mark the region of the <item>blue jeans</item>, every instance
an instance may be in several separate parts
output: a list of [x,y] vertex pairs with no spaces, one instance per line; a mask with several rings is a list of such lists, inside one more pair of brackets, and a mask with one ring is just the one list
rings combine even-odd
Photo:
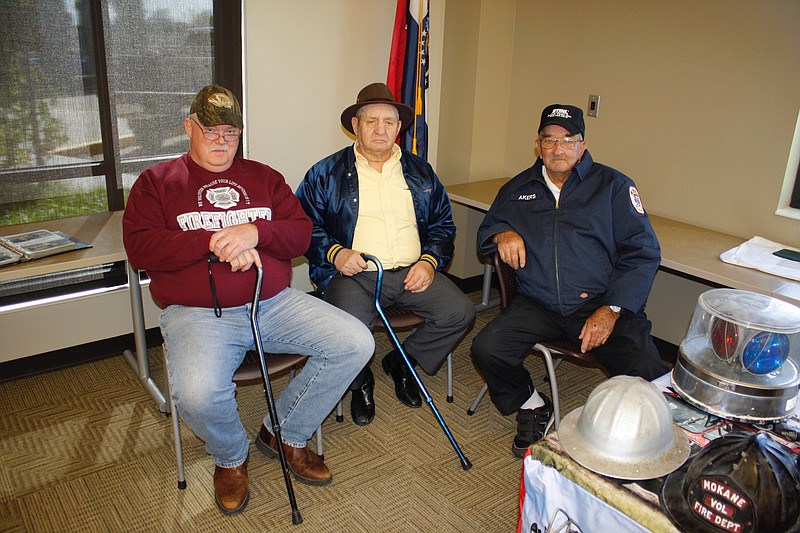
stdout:
[[[206,445],[206,449],[218,466],[228,468],[241,465],[248,456],[249,440],[239,418],[232,377],[248,350],[255,349],[250,319],[251,303],[241,306],[223,309],[222,317],[216,318],[213,309],[171,305],[162,311],[160,325],[168,360],[171,392],[183,420]],[[283,442],[294,447],[302,447],[339,401],[352,380],[374,353],[374,340],[370,331],[356,318],[317,298],[289,287],[272,298],[260,302],[258,320],[265,353],[295,353],[310,356],[304,367],[275,401]],[[273,426],[267,413],[263,422],[269,430]]]

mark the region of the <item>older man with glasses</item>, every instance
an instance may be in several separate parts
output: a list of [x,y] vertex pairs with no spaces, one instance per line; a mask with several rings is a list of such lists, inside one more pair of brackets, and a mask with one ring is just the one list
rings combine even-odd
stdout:
[[321,458],[307,448],[305,443],[338,402],[348,384],[372,356],[374,341],[369,330],[356,318],[321,300],[289,286],[292,259],[307,251],[313,226],[281,174],[268,166],[236,156],[244,120],[237,99],[229,90],[214,84],[202,89],[194,99],[184,125],[190,144],[188,154],[145,170],[131,189],[123,220],[123,238],[129,259],[136,268],[147,270],[151,280],[150,293],[163,309],[159,320],[170,372],[170,388],[183,420],[202,441],[215,463],[214,481],[216,505],[225,514],[242,512],[249,500],[248,472],[249,440],[239,416],[232,377],[248,350],[255,349],[249,318],[256,278],[251,266],[263,267],[264,276],[258,317],[264,351],[274,353],[295,353],[310,356],[302,370],[287,386],[276,402],[283,443],[278,443],[268,414],[255,437],[256,448],[270,458],[279,458],[278,445],[282,445],[292,474],[300,481],[315,485],[329,484],[333,476]]
[[581,352],[590,351],[612,375],[635,375],[650,380],[668,372],[650,336],[651,325],[643,310],[660,261],[660,247],[633,180],[615,169],[594,162],[586,147],[583,111],[571,105],[553,104],[543,110],[535,143],[539,156],[535,163],[501,188],[478,231],[478,247],[483,254],[499,253],[502,260],[515,269],[520,295],[476,336],[472,345],[473,358],[486,379],[493,402],[504,416],[517,411],[518,431],[511,448],[515,456],[522,457],[529,445],[543,437],[553,422],[553,408],[550,399],[536,391],[523,362],[530,348],[539,341],[569,340],[581,345]]

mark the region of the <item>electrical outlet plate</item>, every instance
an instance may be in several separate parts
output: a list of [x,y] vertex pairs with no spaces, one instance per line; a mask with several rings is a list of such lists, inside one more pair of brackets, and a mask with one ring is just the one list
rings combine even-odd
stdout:
[[587,108],[587,115],[591,117],[597,117],[599,112],[599,108],[600,96],[598,95],[589,95],[589,100]]

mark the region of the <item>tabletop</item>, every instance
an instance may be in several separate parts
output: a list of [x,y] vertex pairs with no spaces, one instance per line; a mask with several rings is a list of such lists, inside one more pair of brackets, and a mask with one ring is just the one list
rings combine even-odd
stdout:
[[0,227],[0,235],[10,235],[40,229],[63,232],[93,247],[77,250],[18,264],[0,267],[0,282],[59,272],[127,260],[122,239],[122,211],[114,211],[82,216],[17,225]]
[[[752,269],[725,263],[719,257],[721,253],[742,244],[747,239],[697,226],[661,216],[650,214],[650,219],[662,249],[662,268],[727,287],[764,294],[800,306],[800,282],[795,281]],[[501,186],[511,178],[504,177],[493,179],[445,186],[451,201],[484,211],[489,209]]]

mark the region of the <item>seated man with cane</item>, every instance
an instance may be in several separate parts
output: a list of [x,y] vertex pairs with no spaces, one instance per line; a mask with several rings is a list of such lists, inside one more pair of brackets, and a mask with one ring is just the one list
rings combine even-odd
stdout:
[[517,432],[511,452],[521,459],[529,445],[545,436],[553,420],[552,400],[536,390],[523,363],[529,349],[539,341],[568,340],[579,344],[582,352],[590,351],[611,375],[632,375],[651,380],[668,372],[651,337],[651,324],[643,310],[660,262],[660,247],[633,180],[618,171],[594,161],[586,148],[585,127],[582,110],[570,105],[552,104],[543,110],[535,143],[539,156],[534,165],[510,180],[500,190],[478,231],[477,242],[481,254],[496,254],[515,271],[519,295],[473,339],[472,355],[488,385],[492,400],[503,416],[516,412]]
[[[150,292],[163,309],[159,321],[170,371],[170,389],[184,421],[204,443],[215,464],[214,480],[216,504],[224,514],[242,512],[249,499],[248,475],[249,439],[239,417],[232,377],[248,350],[255,348],[249,317],[255,283],[254,266],[263,267],[264,276],[258,319],[264,351],[275,353],[298,353],[309,357],[302,371],[288,384],[276,403],[285,455],[294,478],[317,486],[329,483],[333,477],[324,462],[306,447],[306,442],[339,401],[348,384],[371,357],[375,344],[369,329],[350,315],[310,295],[289,287],[291,260],[307,250],[312,225],[282,175],[268,166],[236,156],[243,125],[239,103],[234,94],[219,85],[208,85],[196,95],[183,125],[190,141],[188,154],[145,170],[132,187],[123,219],[124,244],[131,264],[147,271],[151,279]],[[272,423],[267,414],[256,438],[256,447],[270,457],[278,457],[278,444],[271,431]],[[219,259],[219,264],[209,258],[212,253]]]
[[[397,306],[426,320],[403,343],[404,351],[430,375],[437,371],[455,344],[474,323],[474,303],[441,272],[453,255],[455,230],[448,196],[431,167],[426,161],[394,144],[398,134],[412,123],[414,113],[410,107],[395,101],[389,88],[384,83],[373,83],[360,90],[355,103],[343,111],[340,122],[348,132],[355,134],[356,142],[312,165],[297,190],[297,197],[314,224],[311,245],[305,255],[309,259],[311,279],[325,300],[350,313],[371,327],[378,316],[373,303],[376,272],[362,257],[362,252],[376,256],[386,270],[381,301],[383,307]],[[382,359],[382,367],[393,379],[397,398],[408,407],[419,407],[422,403],[417,385],[397,350],[392,350]],[[356,425],[367,425],[376,414],[373,393],[374,377],[368,365],[352,383],[351,414]]]

